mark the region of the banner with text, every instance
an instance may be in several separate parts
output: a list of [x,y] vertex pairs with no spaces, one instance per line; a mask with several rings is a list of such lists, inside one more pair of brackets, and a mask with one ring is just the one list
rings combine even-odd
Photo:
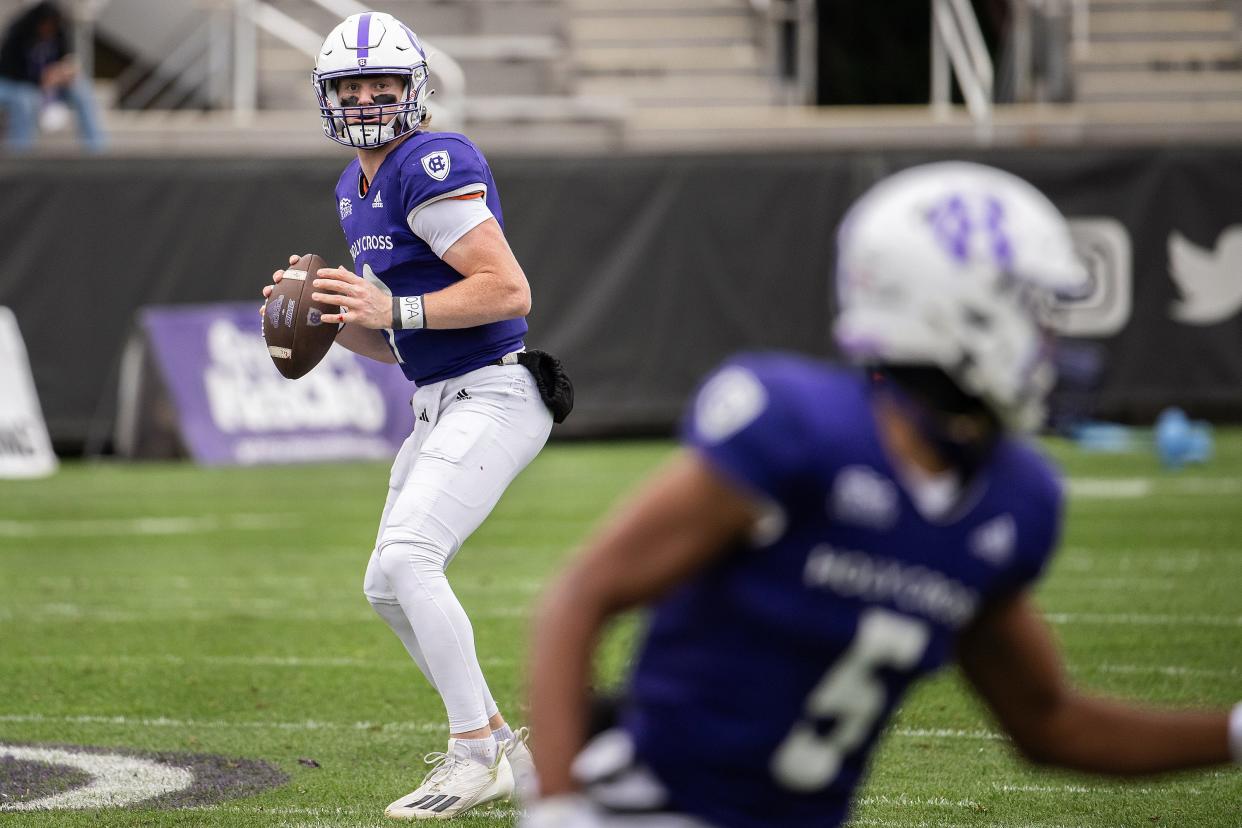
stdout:
[[41,411],[24,343],[15,316],[9,308],[0,306],[0,388],[5,389],[0,395],[0,478],[25,478],[46,476],[55,472],[57,463]]
[[317,368],[297,381],[280,376],[266,350],[255,303],[231,303],[210,305],[145,308],[140,318],[151,352],[175,410],[182,442],[195,461],[209,465],[319,462],[343,459],[391,459],[414,426],[410,402],[414,388],[396,367],[360,357],[335,344]]

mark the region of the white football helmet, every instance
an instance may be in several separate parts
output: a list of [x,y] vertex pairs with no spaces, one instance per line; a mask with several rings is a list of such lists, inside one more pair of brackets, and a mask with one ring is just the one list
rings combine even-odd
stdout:
[[852,207],[838,230],[837,269],[838,314],[834,335],[843,352],[860,364],[939,366],[964,392],[981,399],[1005,426],[1025,432],[1042,424],[1045,398],[1056,378],[1048,329],[1056,295],[1080,296],[1088,276],[1075,252],[1066,220],[1046,197],[1022,179],[997,169],[971,163],[949,162],[913,167],[879,182]]
[[[418,129],[426,115],[426,97],[431,94],[427,88],[429,71],[425,51],[415,33],[389,13],[367,12],[349,16],[329,34],[322,47],[312,74],[326,136],[343,145],[358,148],[376,148]],[[337,87],[340,79],[362,75],[397,75],[404,81],[404,90],[391,102],[365,106],[351,106],[341,100]],[[371,122],[360,122],[362,118],[375,119]]]

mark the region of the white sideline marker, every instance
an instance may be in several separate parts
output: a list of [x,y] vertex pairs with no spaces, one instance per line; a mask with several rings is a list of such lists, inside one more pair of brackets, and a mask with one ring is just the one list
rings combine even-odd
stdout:
[[81,753],[60,749],[0,745],[0,755],[17,760],[73,767],[90,775],[92,780],[85,786],[28,801],[0,804],[0,811],[25,811],[59,809],[83,809],[107,807],[123,807],[188,788],[194,783],[194,776],[191,771],[162,764],[146,759],[116,754]]

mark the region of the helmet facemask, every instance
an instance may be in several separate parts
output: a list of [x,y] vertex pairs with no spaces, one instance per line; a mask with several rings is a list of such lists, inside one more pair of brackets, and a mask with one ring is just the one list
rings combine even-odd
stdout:
[[[375,149],[417,130],[426,118],[425,96],[429,94],[427,65],[422,63],[412,68],[375,68],[364,72],[352,71],[341,74],[315,76],[315,83],[325,134],[337,143],[357,149]],[[398,77],[402,87],[397,94],[377,94],[372,104],[358,105],[356,97],[341,96],[339,89],[341,84],[352,78],[386,76]]]
[[[332,141],[356,149],[375,149],[416,131],[426,124],[429,71],[426,53],[415,33],[393,16],[382,12],[364,12],[349,16],[328,35],[318,56],[312,78],[321,113],[323,131]],[[373,78],[379,76],[396,76],[402,89],[397,95],[380,95],[380,100],[361,106],[338,93],[339,84],[351,78]]]

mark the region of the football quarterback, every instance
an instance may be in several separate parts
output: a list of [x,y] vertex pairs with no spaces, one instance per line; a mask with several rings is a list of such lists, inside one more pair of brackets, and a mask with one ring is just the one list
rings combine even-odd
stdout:
[[527,279],[505,239],[500,199],[486,159],[465,135],[430,131],[426,100],[430,93],[427,54],[416,33],[391,15],[371,11],[346,18],[325,39],[312,75],[325,136],[357,152],[339,179],[334,200],[354,264],[317,272],[314,299],[341,305],[341,313],[322,316],[324,324],[345,323],[335,341],[361,354],[398,365],[412,384],[415,425],[395,459],[376,539],[364,577],[363,592],[442,699],[447,713],[448,750],[426,757],[433,767],[418,788],[388,805],[387,816],[405,819],[445,819],[482,803],[509,797],[516,786],[530,788],[533,767],[523,728],[514,732],[501,714],[480,668],[471,623],[445,576],[445,568],[499,500],[508,485],[544,446],[554,420],[566,414],[568,383],[551,356],[524,348],[531,297]]

